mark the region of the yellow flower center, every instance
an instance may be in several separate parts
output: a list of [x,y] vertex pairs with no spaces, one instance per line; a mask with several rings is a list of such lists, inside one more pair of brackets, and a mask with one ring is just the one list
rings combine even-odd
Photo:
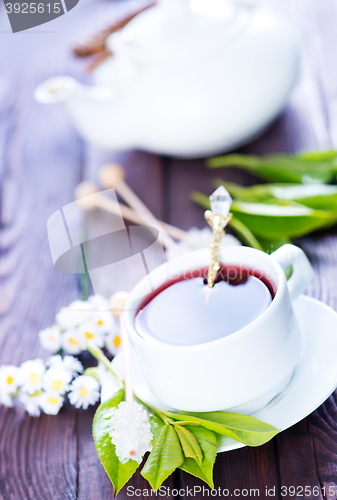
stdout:
[[100,319],[97,323],[97,325],[102,326],[103,325],[103,321]]
[[7,383],[8,385],[12,385],[14,380],[13,377],[9,376],[7,378]]
[[89,339],[93,338],[94,335],[92,333],[88,332],[86,332],[85,335],[87,339]]
[[38,385],[39,381],[38,377],[36,373],[32,373],[29,378],[30,384],[34,385]]
[[78,346],[79,344],[79,342],[74,338],[72,336],[69,340],[70,344],[75,345],[73,346]]
[[55,341],[55,337],[52,335],[50,335],[50,339],[53,343]]
[[62,382],[58,380],[55,380],[52,384],[52,389],[56,391],[57,391],[61,388],[62,384]]
[[53,397],[49,397],[48,402],[49,400],[49,403],[53,405],[57,404],[58,401],[57,398]]
[[136,451],[132,449],[131,451],[130,449],[129,455],[131,456],[135,456],[136,455]]
[[82,387],[80,392],[80,396],[82,397],[85,397],[88,393],[87,389],[83,386]]
[[121,338],[117,335],[114,339],[113,342],[117,349],[120,346],[121,342]]

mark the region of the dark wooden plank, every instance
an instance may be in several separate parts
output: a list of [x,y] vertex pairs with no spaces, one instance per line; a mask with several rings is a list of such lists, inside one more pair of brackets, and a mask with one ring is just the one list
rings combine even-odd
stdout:
[[[335,145],[336,132],[335,105],[335,94],[336,78],[332,63],[335,52],[337,38],[334,26],[337,20],[337,11],[335,3],[328,0],[320,3],[319,8],[315,1],[308,2],[300,1],[294,6],[293,19],[297,19],[297,23],[300,27],[301,43],[306,57],[305,63],[310,67],[313,84],[316,88],[316,102],[321,106],[321,112],[313,114],[313,123],[320,126],[316,130],[316,140],[320,148],[324,149]],[[280,464],[282,478],[284,482],[306,485],[318,485],[324,489],[324,498],[335,499],[337,495],[337,477],[334,465],[336,460],[337,448],[337,436],[334,421],[336,414],[336,398],[335,393],[315,412],[306,419],[306,424],[302,423],[286,432],[288,438],[283,453],[286,458],[282,461],[282,452]],[[309,256],[315,268],[315,280],[307,292],[311,295],[336,309],[337,301],[335,284],[336,280],[336,271],[335,258],[337,246],[335,230],[329,235],[323,233],[304,239],[300,243]],[[289,453],[292,443],[298,459],[289,461]],[[298,469],[297,479],[295,476],[289,477],[289,472],[295,465]],[[282,448],[282,435],[277,440]],[[319,124],[318,115],[322,116]],[[313,101],[306,100],[308,105]]]
[[[46,358],[47,354],[39,345],[37,331],[53,323],[56,311],[79,295],[77,276],[58,273],[54,268],[50,253],[46,228],[47,219],[58,208],[72,200],[73,188],[80,178],[81,166],[80,142],[64,113],[56,108],[50,108],[46,126],[44,109],[32,101],[32,93],[36,83],[36,74],[25,72],[17,86],[7,88],[14,93],[5,97],[11,105],[10,115],[1,115],[8,127],[7,131],[2,128],[0,151],[4,149],[2,142],[6,140],[2,166],[2,175],[0,259],[1,279],[5,292],[2,296],[1,307],[2,316],[0,332],[0,363],[12,363],[18,365],[24,361],[39,356]],[[77,498],[77,452],[76,411],[73,407],[64,408],[57,418],[45,415],[38,419],[32,419],[25,414],[22,407],[11,409],[0,407],[1,440],[0,449],[0,498],[5,500],[54,498],[60,500]]]
[[[224,453],[218,454],[214,469],[214,488],[217,492],[218,498],[228,498],[236,496],[240,498],[268,498],[266,494],[266,488],[269,489],[273,488],[277,481],[273,447],[273,443],[268,443],[261,448],[244,448]],[[181,472],[180,483],[180,488],[185,489],[185,493],[181,498],[186,498],[190,497],[187,487],[191,489],[197,499],[212,495],[210,488],[200,480],[192,477],[184,472]],[[201,491],[197,489],[194,491],[194,486],[201,487]]]

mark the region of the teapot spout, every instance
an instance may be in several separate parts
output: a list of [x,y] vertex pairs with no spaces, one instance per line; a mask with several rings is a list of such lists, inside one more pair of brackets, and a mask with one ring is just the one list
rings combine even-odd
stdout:
[[122,118],[121,101],[116,99],[115,93],[112,88],[84,86],[73,78],[68,76],[59,76],[47,80],[39,85],[36,89],[34,95],[36,101],[43,104],[61,104],[66,108],[80,135],[89,142],[101,148],[110,149],[125,149],[131,147],[130,139],[127,129],[122,126],[123,119]]

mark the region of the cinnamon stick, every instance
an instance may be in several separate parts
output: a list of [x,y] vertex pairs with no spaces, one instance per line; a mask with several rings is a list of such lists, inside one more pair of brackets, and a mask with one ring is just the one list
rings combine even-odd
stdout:
[[121,29],[127,25],[132,19],[142,12],[156,4],[152,3],[123,18],[96,34],[77,44],[73,47],[73,51],[76,56],[81,57],[88,57],[99,53],[105,51],[105,43],[108,36],[113,33]]

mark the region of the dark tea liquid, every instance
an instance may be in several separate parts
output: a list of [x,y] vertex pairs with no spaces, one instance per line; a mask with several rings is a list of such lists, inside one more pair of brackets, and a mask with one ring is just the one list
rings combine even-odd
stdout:
[[258,271],[231,266],[224,267],[219,270],[214,287],[210,289],[207,285],[207,269],[190,271],[177,279],[169,281],[147,297],[140,307],[135,319],[135,326],[139,335],[149,341],[179,346],[196,345],[216,340],[230,335],[240,330],[255,320],[268,308],[274,297],[275,291],[273,284]]

